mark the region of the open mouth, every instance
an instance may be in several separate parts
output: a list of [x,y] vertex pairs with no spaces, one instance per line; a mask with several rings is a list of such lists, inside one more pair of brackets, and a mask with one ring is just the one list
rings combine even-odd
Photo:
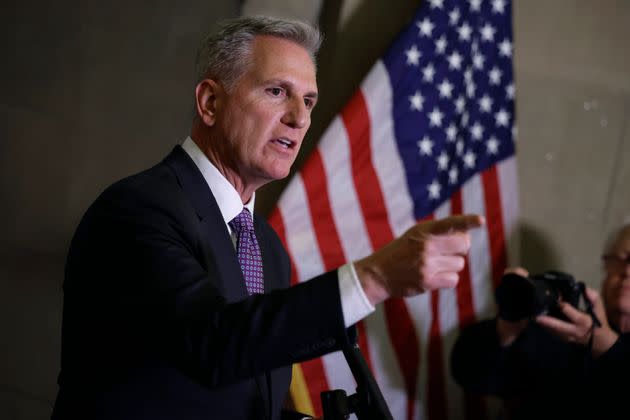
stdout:
[[273,144],[274,143],[285,149],[291,149],[295,147],[296,142],[293,141],[289,139],[282,137],[273,140]]

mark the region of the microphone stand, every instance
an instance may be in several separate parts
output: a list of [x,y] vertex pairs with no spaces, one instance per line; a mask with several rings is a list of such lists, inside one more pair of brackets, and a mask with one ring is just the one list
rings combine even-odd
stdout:
[[377,383],[372,375],[356,341],[356,333],[350,332],[350,343],[346,343],[343,348],[343,353],[357,384],[356,393],[348,397],[344,390],[337,389],[320,393],[324,420],[347,420],[352,413],[356,414],[358,420],[394,420]]

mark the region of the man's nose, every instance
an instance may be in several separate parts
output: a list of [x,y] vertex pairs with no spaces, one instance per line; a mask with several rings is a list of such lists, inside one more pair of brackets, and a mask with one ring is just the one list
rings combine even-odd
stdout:
[[282,122],[291,128],[300,129],[307,127],[310,122],[310,110],[308,110],[304,101],[300,99],[297,99],[290,102],[286,111],[282,118]]

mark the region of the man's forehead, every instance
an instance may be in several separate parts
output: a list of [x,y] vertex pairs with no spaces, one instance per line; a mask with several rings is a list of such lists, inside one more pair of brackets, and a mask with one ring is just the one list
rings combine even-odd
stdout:
[[253,61],[249,71],[259,74],[257,76],[267,80],[285,80],[290,83],[302,82],[309,85],[307,90],[312,90],[316,93],[317,89],[316,80],[316,70],[315,65],[308,51],[304,47],[293,41],[282,38],[265,35],[266,36],[255,36],[253,43]]

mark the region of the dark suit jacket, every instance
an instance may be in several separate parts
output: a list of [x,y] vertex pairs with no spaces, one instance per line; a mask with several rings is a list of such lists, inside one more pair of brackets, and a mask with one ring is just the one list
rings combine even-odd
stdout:
[[65,271],[61,371],[53,419],[278,419],[290,382],[291,364],[318,356],[337,349],[346,340],[336,272],[331,272],[289,289],[290,261],[276,234],[260,216],[255,217],[255,227],[263,258],[265,281],[265,295],[248,296],[232,242],[216,202],[199,170],[181,147],[177,146],[163,161],[152,168],[118,182],[107,188],[89,208],[80,223],[70,246]]

